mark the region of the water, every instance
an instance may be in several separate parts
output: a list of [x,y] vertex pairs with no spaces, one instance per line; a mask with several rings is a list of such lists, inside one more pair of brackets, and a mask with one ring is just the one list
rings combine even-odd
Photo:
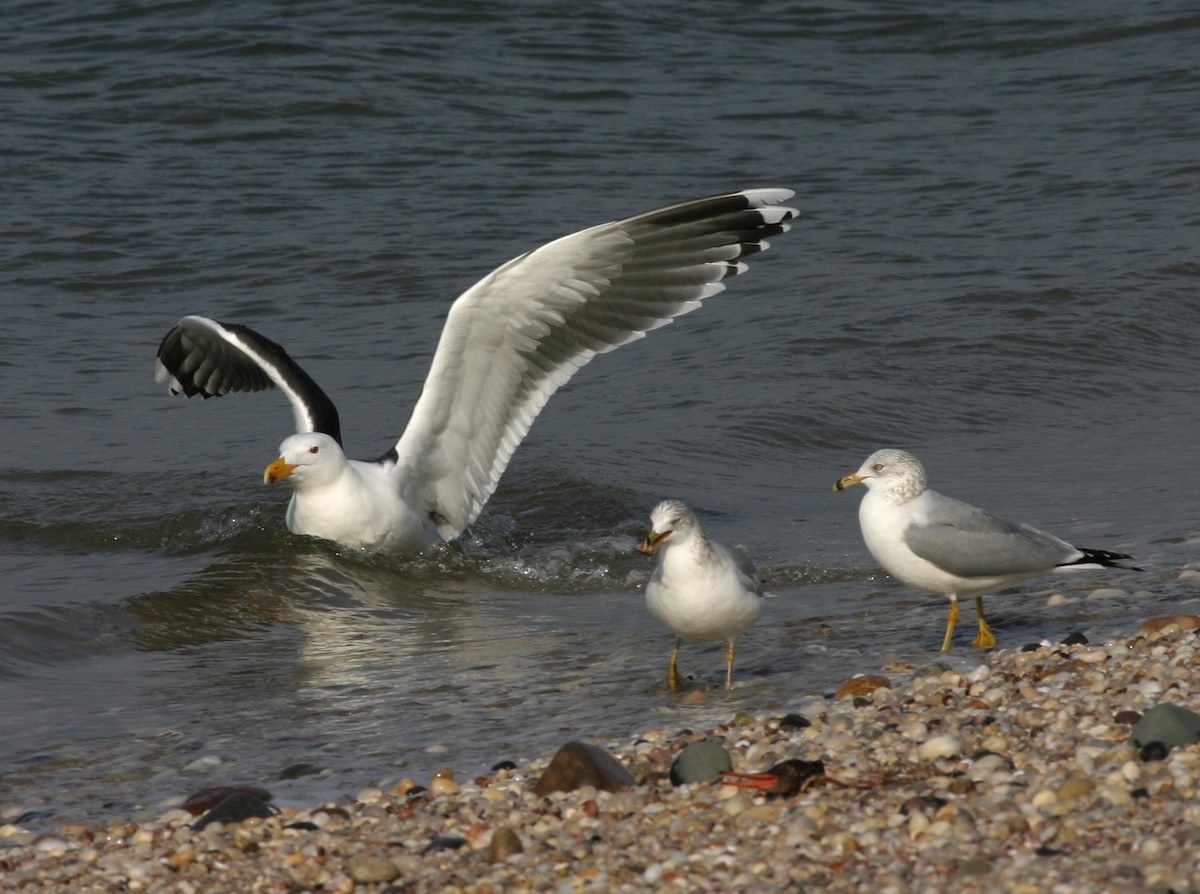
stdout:
[[[855,495],[833,494],[829,486],[880,445],[908,446],[926,461],[934,487],[1093,546],[1135,553],[1144,573],[1040,580],[988,602],[1002,645],[1083,631],[1095,639],[1127,634],[1141,617],[1200,609],[1180,570],[1197,559],[1196,345],[1200,332],[1200,75],[1191,63],[1200,20],[1188,4],[888,3],[690,5],[572,4],[269,3],[232,3],[6,5],[0,47],[5,126],[0,142],[0,260],[7,306],[0,341],[3,449],[0,470],[0,809],[53,822],[153,806],[210,782],[257,782],[300,804],[449,763],[467,778],[503,758],[530,759],[570,738],[706,725],[742,709],[778,709],[894,658],[922,664],[936,657],[947,606],[879,575],[858,538]],[[287,493],[257,484],[292,418],[278,394],[186,403],[152,382],[153,348],[177,318],[193,311],[255,326],[286,345],[338,402],[351,454],[373,457],[392,444],[420,387],[449,300],[501,261],[562,233],[685,197],[766,184],[794,187],[804,217],[728,291],[691,316],[589,366],[547,406],[476,527],[457,546],[418,560],[359,556],[291,537],[281,522]],[[711,535],[748,546],[777,596],[739,646],[736,692],[722,693],[722,647],[685,645],[680,664],[710,695],[698,704],[671,697],[661,686],[672,638],[643,609],[646,563],[631,551],[655,502],[669,495],[694,504]],[[970,606],[951,661],[969,666]],[[1087,598],[1100,585],[1122,586],[1127,596]],[[278,782],[296,764],[321,771]]]

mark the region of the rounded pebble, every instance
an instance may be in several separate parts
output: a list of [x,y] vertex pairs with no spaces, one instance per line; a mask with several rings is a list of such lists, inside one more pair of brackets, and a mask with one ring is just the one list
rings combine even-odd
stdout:
[[929,761],[956,756],[962,752],[963,747],[962,742],[953,736],[945,735],[930,737],[918,747],[918,757],[923,761]]

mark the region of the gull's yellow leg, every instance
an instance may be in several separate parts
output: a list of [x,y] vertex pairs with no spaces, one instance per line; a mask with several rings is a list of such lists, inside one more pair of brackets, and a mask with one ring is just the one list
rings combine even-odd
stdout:
[[959,614],[959,605],[956,597],[951,595],[951,606],[948,618],[946,630],[941,652],[946,653],[950,650],[952,635],[958,620]]
[[668,669],[668,687],[672,690],[678,690],[681,686],[681,682],[677,668],[677,662],[678,654],[681,642],[681,638],[677,638],[676,643],[671,656]]
[[976,596],[975,599],[977,609],[979,624],[979,633],[972,643],[974,647],[982,649],[990,648],[996,646],[996,639],[992,633],[985,619],[982,596]]
[[732,690],[732,671],[735,653],[735,642],[732,638],[728,643],[727,650],[727,669],[726,690]]

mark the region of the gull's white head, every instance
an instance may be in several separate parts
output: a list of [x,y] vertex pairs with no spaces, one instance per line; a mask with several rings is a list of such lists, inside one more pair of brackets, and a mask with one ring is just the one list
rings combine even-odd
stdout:
[[294,435],[287,438],[280,444],[280,457],[265,468],[263,478],[265,484],[273,484],[286,478],[295,487],[317,486],[334,480],[346,465],[345,455],[336,440],[328,435],[314,432]]
[[840,478],[834,485],[834,490],[843,490],[861,483],[871,490],[878,489],[893,500],[908,500],[920,495],[926,489],[926,476],[922,465],[912,454],[900,449],[887,448],[876,451],[868,457],[857,472]]
[[673,543],[684,541],[700,531],[699,523],[693,511],[682,501],[672,499],[664,501],[657,505],[651,513],[651,530],[637,550],[648,556],[652,556],[670,540]]

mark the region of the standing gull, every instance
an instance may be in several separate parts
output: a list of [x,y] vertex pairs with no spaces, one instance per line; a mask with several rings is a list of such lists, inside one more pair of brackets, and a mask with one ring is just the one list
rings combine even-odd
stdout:
[[979,634],[971,644],[978,648],[990,648],[997,643],[985,620],[982,596],[1045,573],[1091,570],[1107,567],[1141,570],[1119,563],[1129,555],[1079,548],[1027,524],[1016,525],[976,507],[927,489],[924,468],[914,456],[904,450],[884,449],[871,454],[857,472],[839,479],[833,487],[838,491],[863,483],[869,490],[860,503],[859,518],[864,541],[872,555],[890,574],[910,586],[950,598],[951,606],[941,652],[948,652],[959,613],[958,597],[974,596],[979,620]]
[[680,500],[665,500],[651,512],[652,529],[638,550],[648,556],[657,556],[656,565],[645,590],[648,609],[677,635],[668,669],[668,686],[673,690],[680,688],[677,660],[682,639],[698,641],[727,641],[726,689],[731,689],[735,639],[758,620],[762,610],[763,588],[756,567],[740,546],[732,550],[706,537],[693,511]]
[[741,259],[768,247],[767,238],[787,231],[796,210],[779,204],[794,194],[787,189],[755,189],[684,202],[567,235],[503,264],[462,294],[451,306],[426,382],[403,434],[387,452],[374,461],[349,460],[344,453],[337,409],[323,391],[278,345],[248,327],[187,315],[164,337],[158,352],[155,376],[175,393],[208,397],[279,387],[291,402],[298,433],[282,441],[279,457],[263,473],[267,485],[286,478],[294,487],[286,518],[290,531],[352,546],[414,553],[438,539],[454,539],[478,516],[521,440],[550,396],[597,354],[619,347],[699,307],[702,300],[724,290],[724,280],[747,270]]

